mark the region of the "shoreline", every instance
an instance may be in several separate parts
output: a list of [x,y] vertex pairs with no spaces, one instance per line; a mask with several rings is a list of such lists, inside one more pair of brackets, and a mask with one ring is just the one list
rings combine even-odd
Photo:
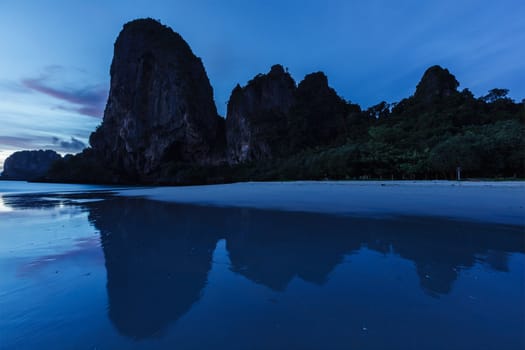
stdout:
[[164,187],[153,187],[117,190],[118,195],[128,197],[141,197],[152,200],[185,204],[226,207],[242,207],[262,209],[376,217],[408,216],[444,218],[510,225],[525,226],[525,183],[514,181],[482,181],[468,182],[446,181],[296,181],[292,182],[246,182],[216,185]]
[[137,197],[159,201],[202,206],[230,207],[342,215],[349,216],[378,218],[411,217],[447,219],[509,225],[525,227],[525,182],[517,181],[431,181],[413,180],[395,181],[359,180],[357,181],[307,181],[273,182],[243,182],[227,184],[191,186],[122,186],[31,183],[23,182],[12,182],[10,186],[0,186],[0,195],[82,193],[101,191],[109,192],[121,197]]

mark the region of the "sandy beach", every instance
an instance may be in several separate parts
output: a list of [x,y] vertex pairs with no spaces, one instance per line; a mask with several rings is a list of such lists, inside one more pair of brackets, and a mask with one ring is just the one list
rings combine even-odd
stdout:
[[525,182],[464,182],[442,181],[302,181],[298,182],[253,182],[204,186],[170,187],[158,187],[122,190],[118,193],[123,196],[135,196],[162,201],[191,204],[240,207],[339,214],[346,215],[387,217],[392,216],[426,216],[515,225],[525,225]]

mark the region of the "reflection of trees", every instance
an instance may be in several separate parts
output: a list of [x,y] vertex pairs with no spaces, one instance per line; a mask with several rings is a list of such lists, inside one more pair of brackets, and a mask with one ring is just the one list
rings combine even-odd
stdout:
[[[451,222],[444,220],[429,219],[423,220],[419,219],[409,223],[398,224],[405,227],[397,234],[392,230],[383,232],[384,239],[389,241],[395,253],[406,259],[414,262],[423,289],[431,294],[437,295],[450,293],[453,283],[457,278],[460,270],[471,268],[477,262],[485,260],[491,268],[502,271],[507,270],[506,252],[523,252],[525,248],[524,244],[525,238],[520,230],[500,226],[461,222]],[[498,254],[494,250],[500,251],[499,257],[495,258]]]

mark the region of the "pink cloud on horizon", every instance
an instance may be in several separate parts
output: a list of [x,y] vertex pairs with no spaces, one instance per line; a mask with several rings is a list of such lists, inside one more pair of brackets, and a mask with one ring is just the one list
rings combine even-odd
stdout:
[[48,78],[45,76],[43,77],[22,79],[21,82],[23,86],[29,89],[52,97],[69,103],[77,106],[69,108],[71,107],[58,106],[61,109],[74,111],[80,114],[98,118],[102,117],[108,94],[108,90],[100,85],[87,87],[75,90],[71,89],[50,87],[47,83]]

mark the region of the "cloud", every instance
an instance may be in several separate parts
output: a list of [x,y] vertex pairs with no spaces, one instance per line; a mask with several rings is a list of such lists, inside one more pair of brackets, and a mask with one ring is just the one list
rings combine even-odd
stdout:
[[7,136],[0,136],[0,145],[5,146],[10,146],[16,148],[26,148],[27,146],[32,144],[33,140],[30,138],[23,137]]
[[83,150],[87,147],[85,141],[75,137],[70,137],[69,141],[66,137],[62,137],[54,136],[50,137],[45,135],[17,136],[8,136],[0,135],[0,150],[27,150],[50,149],[60,152],[76,153]]
[[80,151],[86,148],[86,144],[83,142],[73,137],[71,137],[71,141],[64,141],[57,137],[53,137],[52,140],[53,145],[55,145],[59,146],[62,150]]
[[44,73],[39,77],[22,79],[21,84],[28,89],[35,91],[68,103],[73,106],[59,106],[60,109],[76,112],[80,114],[98,118],[102,117],[108,93],[107,88],[101,85],[97,85],[78,88],[69,88],[65,86],[59,87],[51,86],[51,81],[53,77],[63,69],[61,67],[54,66],[46,68]]
[[102,117],[104,110],[104,105],[82,106],[84,107],[72,106],[59,105],[54,107],[56,109],[69,112],[75,112],[84,115],[94,117]]

